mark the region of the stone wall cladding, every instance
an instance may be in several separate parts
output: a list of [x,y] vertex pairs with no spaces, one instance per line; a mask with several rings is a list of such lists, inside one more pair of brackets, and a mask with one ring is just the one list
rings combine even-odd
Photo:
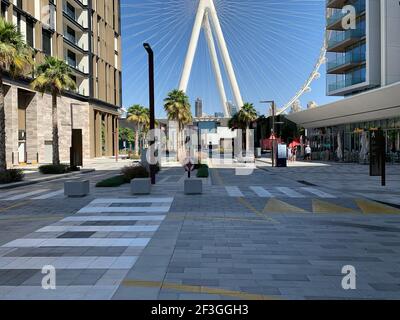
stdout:
[[[28,163],[36,163],[38,158],[40,163],[44,163],[48,162],[45,153],[45,141],[52,142],[52,102],[51,95],[47,94],[36,93],[34,97],[27,108],[26,116],[27,144],[26,142],[27,159]],[[88,102],[84,102],[68,97],[63,96],[58,98],[58,118],[59,134],[60,158],[62,162],[69,163],[72,129],[72,124],[74,129],[82,129],[83,141],[83,159],[90,159],[90,150],[91,144],[89,122],[90,115]],[[18,153],[18,87],[12,84],[5,96],[6,134],[6,144],[7,162],[9,166],[19,164]],[[13,157],[14,153],[14,163],[12,163]]]

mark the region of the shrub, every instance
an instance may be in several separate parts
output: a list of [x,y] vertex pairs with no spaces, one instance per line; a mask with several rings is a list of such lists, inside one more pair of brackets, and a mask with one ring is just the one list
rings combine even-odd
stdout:
[[126,182],[130,182],[132,179],[139,178],[148,178],[149,176],[149,174],[147,170],[143,166],[139,166],[135,165],[137,166],[127,166],[122,169],[121,172]]
[[209,169],[207,165],[203,165],[198,169],[197,173],[197,177],[200,178],[208,178],[209,176]]
[[4,184],[16,182],[19,182],[23,180],[25,175],[24,174],[22,170],[18,169],[11,169],[3,172],[0,172],[0,184]]
[[61,165],[44,165],[39,167],[39,171],[43,174],[64,174],[70,172],[70,170],[69,166],[64,164],[59,164]]
[[80,167],[76,166],[73,166],[69,167],[69,170],[72,172],[79,172],[81,170]]
[[130,154],[129,157],[130,160],[140,160],[141,159],[140,155]]
[[119,175],[111,178],[106,179],[97,183],[96,186],[97,187],[102,187],[106,188],[111,187],[118,187],[126,183],[126,181],[123,175]]

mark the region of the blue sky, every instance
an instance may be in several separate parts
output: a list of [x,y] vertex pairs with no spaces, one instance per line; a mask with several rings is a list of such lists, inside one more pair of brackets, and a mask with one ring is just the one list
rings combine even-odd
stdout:
[[[249,0],[240,2],[235,0],[214,0],[234,66],[244,101],[254,103],[260,114],[266,114],[266,107],[259,104],[260,100],[275,99],[281,107],[298,91],[309,75],[318,57],[323,41],[325,20],[324,11],[325,0],[287,0],[283,1],[271,0]],[[178,85],[197,7],[197,0],[122,0],[123,72],[123,103],[125,107],[137,103],[148,106],[148,95],[147,56],[142,46],[143,42],[149,42],[153,47],[155,53],[156,75],[156,112],[158,117],[164,117],[163,100],[167,93]],[[204,35],[201,34],[190,81],[187,93],[193,106],[195,98],[200,97],[204,102],[204,112],[211,114],[222,111],[218,96]],[[323,76],[312,84],[312,91],[301,99],[302,106],[306,106],[308,101],[315,101],[320,105],[336,99],[326,96],[325,65],[320,71]],[[232,99],[230,88],[224,76],[228,99]]]

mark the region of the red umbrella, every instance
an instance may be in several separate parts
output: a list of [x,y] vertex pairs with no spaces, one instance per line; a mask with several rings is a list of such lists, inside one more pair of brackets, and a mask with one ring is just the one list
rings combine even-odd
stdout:
[[289,144],[289,148],[294,148],[302,144],[298,141],[293,141],[293,142]]

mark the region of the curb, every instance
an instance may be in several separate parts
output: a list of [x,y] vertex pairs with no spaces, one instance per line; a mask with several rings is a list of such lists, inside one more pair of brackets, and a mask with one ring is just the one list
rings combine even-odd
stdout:
[[66,174],[62,174],[60,175],[49,177],[39,178],[29,181],[24,181],[0,186],[0,190],[4,190],[13,189],[20,187],[37,184],[43,182],[51,181],[56,180],[60,178],[63,178],[75,176],[80,174],[82,175],[94,172],[97,171],[94,169],[85,169],[87,170],[82,170],[79,172],[74,172]]

